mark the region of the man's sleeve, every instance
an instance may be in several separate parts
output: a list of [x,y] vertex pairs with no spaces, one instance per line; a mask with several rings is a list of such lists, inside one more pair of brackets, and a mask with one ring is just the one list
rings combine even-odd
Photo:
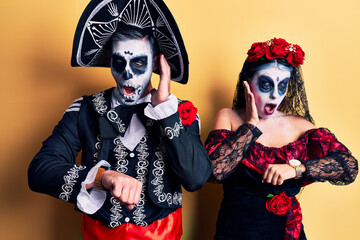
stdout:
[[[158,118],[154,120],[158,120],[163,130],[163,134],[165,139],[165,145],[169,158],[169,164],[183,186],[188,191],[195,191],[201,188],[208,179],[211,173],[211,163],[207,152],[200,139],[200,122],[199,115],[193,112],[189,114],[194,114],[192,122],[184,121],[184,117],[181,119],[178,109],[178,101],[176,98],[175,106],[166,106],[164,110],[157,114]],[[172,109],[174,111],[169,116],[163,113],[168,112]],[[179,104],[185,104],[193,106],[191,102],[183,102]],[[169,101],[175,102],[174,101],[171,94]],[[145,110],[145,114],[149,117],[150,113]],[[181,112],[187,113],[187,109]]]
[[28,169],[28,183],[31,190],[42,193],[48,194],[54,197],[59,198],[74,203],[81,187],[81,183],[86,177],[89,170],[84,166],[76,165],[76,157],[81,148],[81,146],[78,131],[78,118],[81,105],[83,98],[75,100],[75,101],[65,112],[62,119],[54,129],[52,135],[43,142],[43,146],[33,159]]

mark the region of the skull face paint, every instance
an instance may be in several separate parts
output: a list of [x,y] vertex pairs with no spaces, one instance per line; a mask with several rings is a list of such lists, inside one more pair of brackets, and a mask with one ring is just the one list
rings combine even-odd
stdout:
[[260,70],[254,74],[253,78],[250,81],[250,88],[254,95],[256,107],[257,107],[258,115],[261,118],[267,118],[273,115],[284,98],[287,90],[288,84],[290,80],[290,71],[277,68],[279,67],[271,67]]
[[146,89],[150,81],[153,68],[153,56],[150,43],[146,37],[142,39],[115,41],[112,44],[111,71],[114,78],[117,84],[117,89],[119,92],[121,103],[127,105],[135,105]]

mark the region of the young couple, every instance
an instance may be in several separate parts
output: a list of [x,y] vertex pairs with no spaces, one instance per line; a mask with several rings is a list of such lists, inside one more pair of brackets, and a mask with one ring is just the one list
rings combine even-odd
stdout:
[[[304,185],[317,181],[329,181],[336,184],[347,184],[353,182],[357,174],[357,163],[347,148],[337,141],[328,129],[316,128],[309,113],[300,67],[304,59],[304,54],[300,47],[275,38],[267,42],[253,44],[241,72],[234,100],[233,109],[221,109],[216,117],[215,128],[209,135],[204,148],[200,140],[200,123],[196,107],[189,101],[180,100],[170,93],[170,79],[186,85],[188,77],[188,62],[186,50],[179,30],[169,10],[161,0],[92,0],[81,17],[75,34],[72,59],[72,66],[109,66],[116,83],[115,87],[93,95],[80,97],[66,110],[63,117],[30,164],[28,174],[30,188],[35,191],[45,193],[75,204],[77,210],[83,213],[83,239],[180,239],[182,235],[181,216],[182,193],[181,186],[190,191],[197,191],[209,179],[224,183],[224,196],[217,223],[216,239],[306,239],[301,223],[301,210],[295,196]],[[160,74],[158,89],[153,88],[150,81],[153,72]],[[81,165],[76,165],[76,155],[82,150]]]

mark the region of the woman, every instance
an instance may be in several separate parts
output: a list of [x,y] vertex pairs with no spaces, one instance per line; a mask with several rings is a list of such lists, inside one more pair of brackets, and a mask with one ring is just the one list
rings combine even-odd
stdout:
[[283,39],[275,38],[266,42],[254,43],[249,51],[238,81],[232,109],[223,108],[219,111],[216,117],[214,129],[209,135],[205,144],[212,160],[213,170],[212,179],[223,184],[224,195],[218,217],[216,234],[215,239],[306,239],[302,224],[302,216],[300,206],[295,196],[299,193],[302,186],[317,181],[327,181],[339,185],[345,185],[354,181],[358,171],[357,161],[346,147],[338,141],[328,129],[316,128],[309,112],[300,66],[304,59],[304,53],[298,45],[290,44]]

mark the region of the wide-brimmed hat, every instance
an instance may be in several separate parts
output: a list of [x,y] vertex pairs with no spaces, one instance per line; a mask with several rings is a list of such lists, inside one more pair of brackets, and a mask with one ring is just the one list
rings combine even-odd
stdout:
[[164,2],[160,0],[92,0],[85,9],[79,21],[74,37],[71,66],[84,66],[91,67],[95,66],[104,67],[110,67],[111,52],[108,46],[108,42],[117,29],[133,27],[149,33],[157,40],[161,52],[166,58],[171,68],[171,80],[184,84],[188,82],[188,58],[184,43],[175,20]]

